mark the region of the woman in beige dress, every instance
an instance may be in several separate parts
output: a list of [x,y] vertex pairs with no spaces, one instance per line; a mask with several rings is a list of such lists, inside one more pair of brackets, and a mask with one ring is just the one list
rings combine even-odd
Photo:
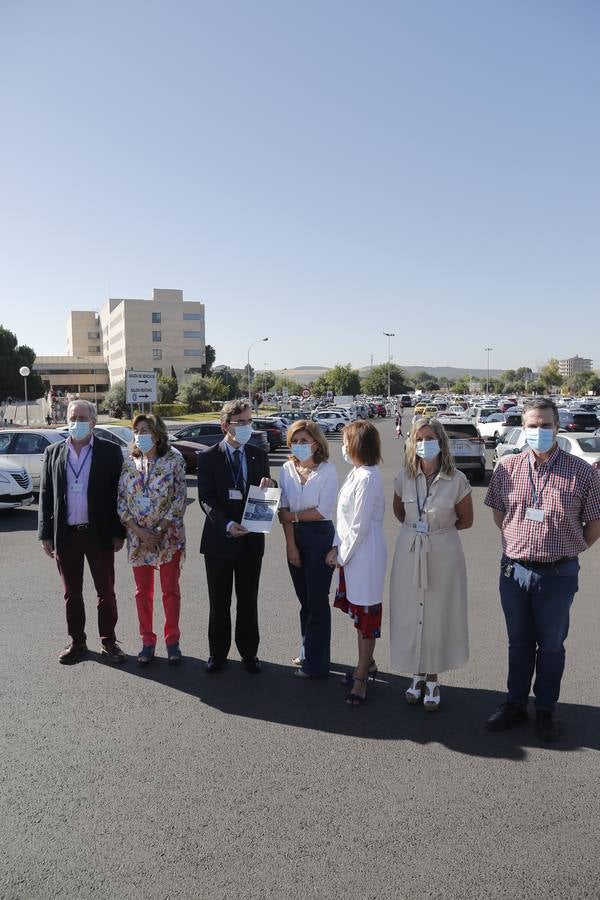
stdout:
[[419,418],[413,424],[406,442],[405,464],[395,480],[393,511],[401,525],[395,549],[390,582],[390,617],[391,665],[397,671],[415,673],[405,696],[410,704],[422,703],[428,711],[438,710],[440,704],[439,673],[464,666],[469,657],[468,636],[466,566],[458,531],[473,526],[473,510],[470,486],[466,477],[455,468],[444,427],[435,419]]

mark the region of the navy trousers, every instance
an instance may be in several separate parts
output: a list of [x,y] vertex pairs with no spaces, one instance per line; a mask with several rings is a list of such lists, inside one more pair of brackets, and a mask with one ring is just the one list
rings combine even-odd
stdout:
[[303,668],[306,673],[318,677],[328,675],[330,662],[331,612],[329,597],[333,568],[325,563],[325,557],[331,548],[334,537],[334,527],[331,521],[301,523],[294,525],[296,542],[301,560],[301,567],[288,565],[297,597],[300,603],[300,621],[304,652]]

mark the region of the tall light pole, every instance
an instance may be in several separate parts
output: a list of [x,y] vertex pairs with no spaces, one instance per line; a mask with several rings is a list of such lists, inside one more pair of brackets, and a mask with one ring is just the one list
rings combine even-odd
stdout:
[[252,401],[252,395],[250,383],[250,351],[252,347],[261,342],[264,342],[269,340],[268,336],[253,342],[249,347],[247,353],[247,366],[248,388],[248,397],[250,404]]
[[391,392],[390,388],[391,384],[391,338],[395,336],[395,333],[391,333],[383,332],[384,336],[388,336],[388,393],[388,402],[391,398]]
[[490,358],[489,354],[494,349],[490,347],[483,348],[487,354],[487,371],[486,392],[486,396],[489,395],[489,391],[490,369]]
[[29,426],[28,403],[27,378],[30,374],[30,369],[26,366],[22,366],[19,370],[20,375],[24,378],[25,405],[26,407],[26,421],[27,427]]

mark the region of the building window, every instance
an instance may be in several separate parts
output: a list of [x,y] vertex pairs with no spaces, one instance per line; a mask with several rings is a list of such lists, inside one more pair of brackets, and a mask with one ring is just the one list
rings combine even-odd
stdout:
[[96,340],[100,338],[100,333],[98,332],[89,332],[88,331],[87,336],[89,340]]
[[152,340],[155,342],[160,342],[162,338],[161,337],[161,331],[157,330],[153,330],[152,333]]
[[153,349],[153,359],[157,360],[161,360],[162,358],[162,350],[160,349]]
[[201,321],[204,319],[204,315],[201,313],[183,313],[183,321]]
[[201,331],[184,331],[183,333],[183,337],[186,338],[198,339],[202,339],[203,335]]
[[152,312],[152,323],[155,324],[160,324],[161,322],[161,313],[159,312]]
[[101,348],[99,345],[93,346],[88,345],[88,354],[92,353],[93,354],[99,353],[101,352]]
[[203,356],[203,352],[201,349],[191,348],[187,348],[185,349],[184,350],[184,356],[192,356],[199,357]]

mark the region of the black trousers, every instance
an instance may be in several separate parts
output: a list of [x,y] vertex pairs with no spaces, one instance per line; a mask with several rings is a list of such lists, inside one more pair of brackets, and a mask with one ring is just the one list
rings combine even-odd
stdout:
[[246,545],[235,559],[224,559],[205,555],[205,563],[209,595],[210,610],[208,635],[210,656],[224,660],[228,655],[231,644],[231,605],[233,585],[235,577],[236,609],[235,643],[241,657],[248,659],[256,658],[259,642],[258,614],[257,609],[259,583],[262,561],[262,556],[258,556],[254,550]]

